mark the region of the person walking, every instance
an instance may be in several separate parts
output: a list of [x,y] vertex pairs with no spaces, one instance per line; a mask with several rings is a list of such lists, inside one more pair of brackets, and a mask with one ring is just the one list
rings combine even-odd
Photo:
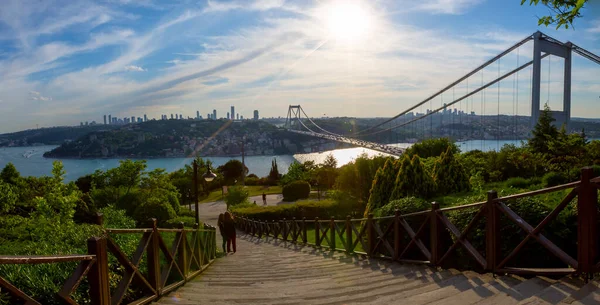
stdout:
[[218,217],[218,221],[217,225],[219,229],[220,233],[222,237],[222,245],[223,253],[226,253],[226,249],[225,246],[228,239],[228,238],[225,232],[226,232],[225,228],[224,215],[222,212]]
[[263,205],[267,205],[266,194],[265,195],[264,191],[262,195]]
[[[232,214],[228,211],[226,211],[224,215],[224,230],[227,237],[227,252],[231,252],[235,253],[236,251],[236,231],[234,223],[234,218]],[[231,246],[233,247],[233,251],[231,251]]]

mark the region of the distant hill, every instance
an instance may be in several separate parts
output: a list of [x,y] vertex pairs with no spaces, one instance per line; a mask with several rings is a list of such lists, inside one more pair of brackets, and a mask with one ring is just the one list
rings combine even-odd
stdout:
[[34,129],[26,130],[12,133],[0,134],[0,147],[11,146],[26,146],[39,144],[50,145],[59,145],[67,141],[75,140],[76,139],[91,132],[106,130],[110,130],[120,127],[113,125],[89,125],[85,126],[65,126]]

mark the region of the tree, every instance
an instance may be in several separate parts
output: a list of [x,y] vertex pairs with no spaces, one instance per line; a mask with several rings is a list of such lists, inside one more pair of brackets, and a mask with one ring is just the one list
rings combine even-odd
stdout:
[[306,181],[311,181],[311,173],[310,171],[314,164],[308,163],[306,162],[302,164],[295,161],[290,164],[288,168],[288,172],[281,178],[281,184],[286,185],[294,181],[299,181],[297,180]]
[[273,158],[271,168],[268,177],[269,182],[272,184],[276,183],[280,179],[280,175],[278,169],[276,158]]
[[447,138],[436,138],[434,139],[427,139],[413,145],[404,152],[410,156],[417,155],[422,158],[437,157],[441,155],[449,149],[451,149],[454,154],[459,152],[458,146]]
[[400,169],[396,177],[394,190],[392,192],[391,200],[396,200],[408,196],[413,196],[426,199],[432,197],[434,194],[434,185],[433,180],[429,172],[426,171],[419,156],[414,154],[411,161],[411,157],[405,154],[400,162]]
[[390,200],[394,187],[397,170],[401,164],[391,159],[388,159],[383,167],[378,169],[375,175],[370,192],[370,195],[365,213],[367,215],[377,209],[387,204]]
[[17,170],[13,163],[9,162],[2,170],[0,173],[0,179],[9,184],[15,185],[20,177],[20,173]]
[[328,154],[325,160],[322,165],[323,167],[330,168],[337,168],[337,161],[333,155],[334,154]]
[[[540,2],[551,10],[554,15],[540,17],[538,20],[538,25],[543,25],[547,26],[551,24],[556,24],[556,30],[563,26],[567,29],[572,26],[575,19],[582,17],[582,16],[580,11],[589,0],[529,0],[529,5],[538,5]],[[521,0],[521,5],[525,4],[528,0]]]
[[443,195],[458,192],[466,191],[470,189],[469,177],[462,165],[454,156],[454,154],[451,149],[448,149],[436,163],[434,171],[434,181],[437,187],[438,192]]
[[241,180],[247,173],[247,168],[245,168],[241,161],[237,160],[230,160],[218,168],[219,171],[223,176],[226,184],[230,185],[235,183],[236,180]]
[[540,116],[532,132],[532,137],[528,141],[528,145],[530,149],[534,152],[543,153],[549,153],[549,142],[556,138],[558,134],[557,128],[551,123],[556,120],[552,117],[549,106],[545,103],[544,110],[540,114]]

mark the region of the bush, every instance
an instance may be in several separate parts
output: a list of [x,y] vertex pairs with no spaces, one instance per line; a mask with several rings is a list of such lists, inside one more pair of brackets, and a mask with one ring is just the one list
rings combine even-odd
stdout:
[[169,203],[165,203],[156,198],[149,198],[147,201],[138,206],[134,214],[134,218],[139,226],[145,225],[150,218],[156,218],[159,224],[163,224],[167,221],[176,217],[176,213],[172,207]]
[[422,158],[434,157],[442,155],[445,152],[449,150],[455,154],[460,152],[458,146],[447,138],[438,138],[434,139],[428,139],[424,140],[419,143],[414,144],[406,150],[405,154],[409,155],[412,159],[412,156],[417,155]]
[[108,228],[135,228],[136,223],[134,219],[126,215],[126,211],[124,210],[118,209],[113,206],[109,206],[99,210],[99,212],[103,214],[103,227]]
[[326,199],[321,201],[305,200],[299,201],[295,203],[275,206],[241,206],[233,208],[233,212],[238,216],[247,217],[258,220],[280,220],[284,218],[289,219],[295,218],[298,219],[305,217],[310,220],[314,220],[316,216],[322,219],[327,219],[334,217],[337,219],[344,219],[349,215],[354,218],[361,217],[364,206],[351,201],[345,202],[340,202],[330,199]]
[[177,214],[179,216],[195,217],[195,212],[186,208],[181,208]]
[[283,200],[288,202],[295,201],[299,199],[304,199],[309,197],[310,191],[310,184],[305,181],[293,181],[283,187],[282,192],[283,196]]
[[443,195],[452,193],[456,193],[470,190],[469,178],[461,163],[454,157],[454,153],[449,146],[446,152],[445,152],[435,166],[434,173],[434,181],[435,181],[438,193]]
[[561,173],[557,172],[549,172],[543,176],[542,180],[545,187],[550,187],[568,183],[568,180],[566,176]]
[[195,225],[196,221],[194,217],[184,216],[178,216],[174,218],[167,221],[163,224],[163,227],[168,228],[178,228],[180,227],[180,223],[183,223],[185,227],[192,227]]
[[377,217],[391,216],[394,215],[396,209],[398,209],[401,215],[416,212],[427,210],[431,209],[431,204],[427,201],[419,198],[411,197],[407,197],[402,199],[392,201],[378,209],[375,210],[373,214]]
[[261,185],[260,182],[260,178],[256,177],[246,177],[244,181],[246,186],[254,186]]
[[240,186],[235,186],[228,189],[228,192],[225,197],[226,205],[227,203],[228,208],[244,203],[248,201],[249,191],[244,188]]
[[516,178],[511,178],[509,179],[505,182],[508,187],[524,189],[525,188],[527,188],[533,184],[532,181],[533,180],[523,178],[521,177],[514,177]]

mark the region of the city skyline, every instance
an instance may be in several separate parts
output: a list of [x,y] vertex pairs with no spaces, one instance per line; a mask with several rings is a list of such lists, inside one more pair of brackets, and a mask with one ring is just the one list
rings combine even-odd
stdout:
[[[598,3],[590,0],[571,29],[537,26],[537,18],[549,13],[544,6],[520,5],[520,1],[453,0],[394,1],[338,0],[313,2],[248,0],[216,0],[180,3],[163,0],[126,1],[84,0],[73,1],[61,0],[4,0],[0,17],[0,78],[0,106],[5,114],[0,133],[61,124],[78,125],[82,117],[104,123],[95,114],[143,113],[158,119],[162,114],[204,112],[217,108],[223,115],[234,103],[237,109],[228,110],[233,118],[242,113],[249,118],[254,109],[261,108],[265,117],[282,116],[289,104],[303,104],[311,115],[330,114],[358,117],[380,117],[398,113],[425,98],[518,41],[538,30],[562,41],[571,41],[596,53],[600,53],[600,9]],[[600,117],[600,109],[594,106],[598,101],[600,86],[596,80],[600,67],[574,56],[573,67],[573,117]],[[561,80],[561,74],[543,72],[543,91],[548,93],[543,99],[553,106],[560,94],[553,85]],[[515,66],[512,57],[482,74],[486,79]],[[525,70],[519,81],[519,102],[527,101],[528,77]],[[502,83],[499,93],[504,100],[511,101],[512,79]],[[532,54],[529,46],[520,49],[521,64]],[[560,63],[548,57],[548,70],[559,71]],[[502,113],[510,113],[511,105],[500,105]]]

